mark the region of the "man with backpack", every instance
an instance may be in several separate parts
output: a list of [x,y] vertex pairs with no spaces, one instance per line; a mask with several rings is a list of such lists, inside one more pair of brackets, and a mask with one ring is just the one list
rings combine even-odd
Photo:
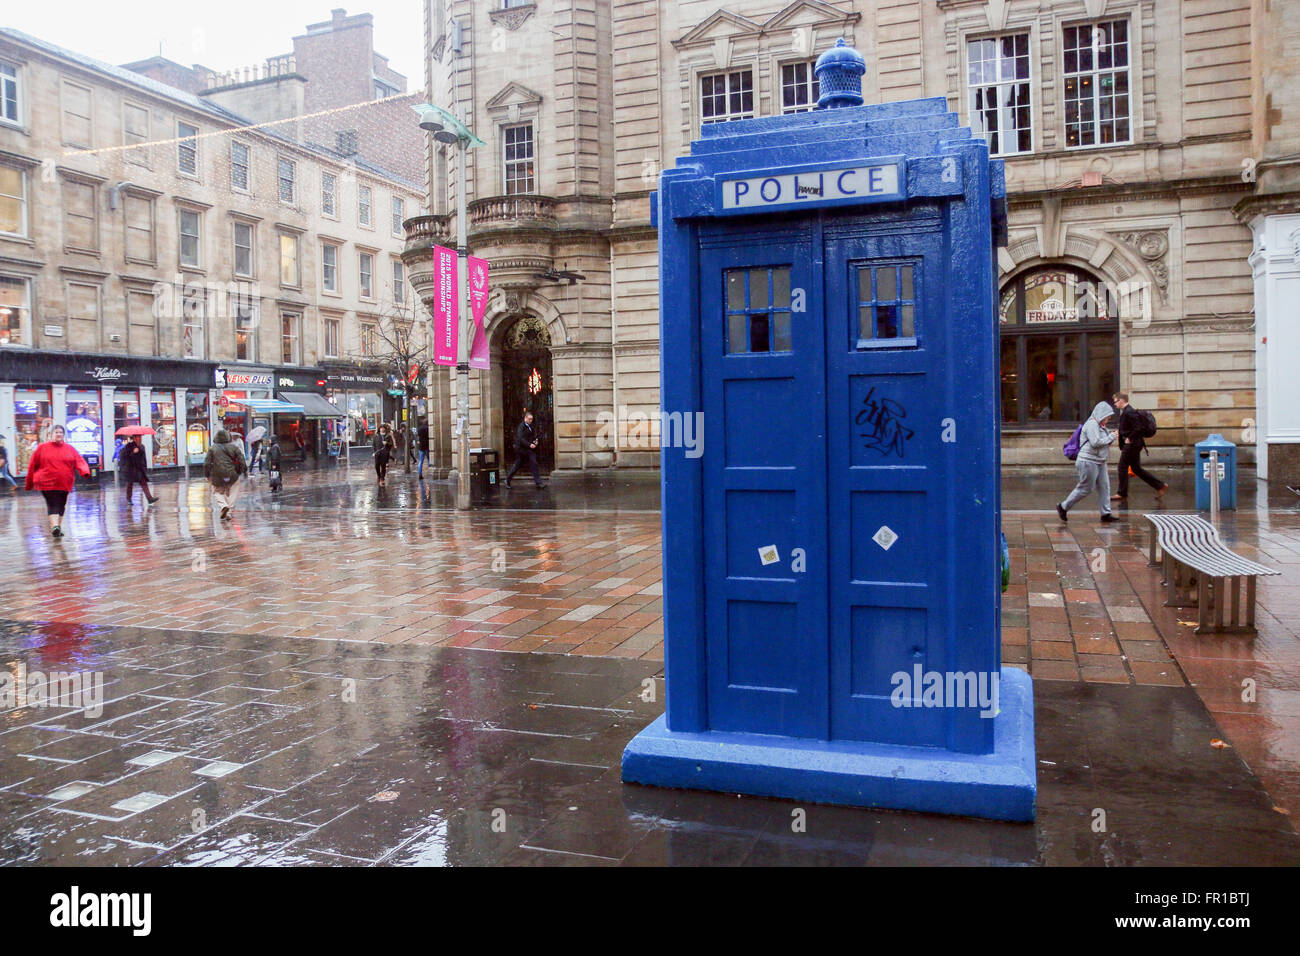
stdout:
[[1118,493],[1110,497],[1113,502],[1127,499],[1130,470],[1155,490],[1157,499],[1161,498],[1168,489],[1168,484],[1162,482],[1142,467],[1140,458],[1146,439],[1156,435],[1156,422],[1152,412],[1137,409],[1130,404],[1126,393],[1117,393],[1114,397],[1114,406],[1120,410],[1118,429],[1121,451],[1119,465]]
[[1078,478],[1077,485],[1064,502],[1057,504],[1056,509],[1061,522],[1068,521],[1067,511],[1095,489],[1098,495],[1102,522],[1112,522],[1116,520],[1109,507],[1109,482],[1107,460],[1110,445],[1116,440],[1117,432],[1107,427],[1113,414],[1113,408],[1106,402],[1099,402],[1088,420],[1079,427],[1063,449],[1066,457],[1075,461]]

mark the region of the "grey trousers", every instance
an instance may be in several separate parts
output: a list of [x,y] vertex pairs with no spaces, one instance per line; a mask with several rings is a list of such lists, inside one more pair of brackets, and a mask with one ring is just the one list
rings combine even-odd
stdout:
[[1110,486],[1108,470],[1105,462],[1090,461],[1081,457],[1076,460],[1076,469],[1079,482],[1062,504],[1062,508],[1068,512],[1073,506],[1095,490],[1099,496],[1100,514],[1106,515],[1111,513],[1109,502],[1110,496]]

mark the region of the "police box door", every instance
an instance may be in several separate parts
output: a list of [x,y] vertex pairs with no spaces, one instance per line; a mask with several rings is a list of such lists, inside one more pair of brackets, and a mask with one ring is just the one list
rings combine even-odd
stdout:
[[895,674],[945,670],[952,567],[948,496],[954,476],[945,472],[940,423],[948,414],[948,331],[943,325],[942,243],[937,221],[923,219],[891,223],[842,220],[827,223],[825,244],[827,391],[830,422],[827,452],[829,531],[830,738],[863,739],[889,743],[943,746],[946,739],[946,717],[942,708],[898,707],[891,699]]
[[815,281],[810,222],[795,228],[765,223],[739,235],[734,226],[702,229],[700,267],[701,407],[704,413],[704,583],[709,727],[715,729],[825,738],[827,730],[825,419],[825,373],[820,281]]

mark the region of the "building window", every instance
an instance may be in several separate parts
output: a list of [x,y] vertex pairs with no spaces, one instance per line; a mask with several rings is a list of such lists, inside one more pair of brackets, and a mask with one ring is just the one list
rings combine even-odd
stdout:
[[282,333],[282,365],[295,366],[301,364],[300,343],[300,330],[301,316],[295,313],[281,313]]
[[915,324],[917,296],[915,277],[915,265],[910,263],[874,263],[857,267],[858,285],[858,337],[856,346],[858,350],[915,346],[917,342]]
[[324,320],[324,349],[325,357],[330,358],[338,357],[338,348],[340,324],[338,319],[328,318]]
[[206,292],[203,286],[197,283],[191,283],[184,286],[182,315],[183,319],[181,353],[183,357],[201,359],[206,355],[205,340]]
[[157,263],[155,219],[155,200],[151,197],[124,193],[123,204],[125,226],[126,256],[127,261],[153,265]]
[[368,186],[358,185],[358,221],[361,226],[370,226],[372,223],[372,189]]
[[700,117],[703,124],[750,118],[754,117],[754,104],[752,70],[739,70],[700,77],[700,92],[701,96]]
[[1071,147],[1126,143],[1131,140],[1129,90],[1129,53],[1127,20],[1113,20],[1096,24],[1088,24],[1064,28],[1063,58],[1066,146]]
[[394,258],[392,261],[392,272],[393,300],[396,305],[403,305],[405,302],[405,278],[404,265],[401,259]]
[[68,282],[66,288],[66,314],[67,318],[66,337],[68,348],[75,351],[99,351],[103,345],[101,330],[101,289],[99,285],[75,282]]
[[254,274],[253,270],[254,256],[254,229],[253,224],[235,221],[234,226],[234,274],[240,277],[251,278]]
[[0,346],[20,346],[25,344],[25,334],[30,322],[30,286],[28,278],[0,274]]
[[280,202],[291,205],[295,203],[296,197],[296,163],[284,158],[278,158],[278,190]]
[[251,303],[240,298],[235,302],[235,360],[250,362],[257,360],[256,336],[257,315],[255,306]]
[[728,354],[787,352],[792,350],[791,272],[789,266],[726,270],[723,274],[725,292],[726,350]]
[[231,189],[237,191],[246,193],[250,191],[250,150],[247,145],[233,140],[230,144],[230,161]]
[[87,149],[93,145],[92,94],[89,88],[65,80],[62,85],[63,144]]
[[968,84],[970,100],[970,121],[974,132],[985,137],[992,155],[1010,155],[1032,151],[1032,126],[1030,96],[1030,81],[1029,37],[1027,33],[994,38],[971,40],[968,45]]
[[196,268],[201,268],[201,214],[197,212],[188,210],[181,210],[179,214],[179,230],[180,236],[179,261],[181,265]]
[[17,126],[21,123],[20,77],[18,67],[14,64],[0,60],[0,121]]
[[178,145],[177,164],[178,171],[182,174],[190,176],[197,176],[198,162],[198,128],[192,125],[178,121],[177,126]]
[[503,128],[504,168],[504,190],[506,195],[530,194],[535,191],[534,141],[532,124],[522,124]]
[[374,323],[362,322],[359,327],[360,339],[360,348],[362,356],[369,357],[376,355],[378,348],[378,332],[377,327]]
[[394,237],[400,238],[404,237],[404,229],[403,224],[405,220],[405,212],[404,201],[401,197],[395,196],[391,199],[392,205],[392,233]]
[[819,80],[814,72],[814,61],[784,64],[781,69],[782,83],[782,112],[788,114],[810,111],[816,107],[820,94]]
[[322,279],[324,291],[335,293],[339,292],[338,277],[338,246],[327,243],[322,245]]
[[331,217],[336,216],[336,196],[337,178],[333,173],[321,172],[321,208],[322,214]]
[[27,236],[27,220],[26,171],[14,167],[0,166],[0,233],[19,236]]
[[1117,322],[1118,303],[1112,291],[1091,275],[1069,267],[1049,266],[1021,275],[1003,287],[1000,304],[1002,417],[1004,425],[1077,425],[1100,400],[1109,400],[1118,385],[1119,349]]
[[98,255],[98,241],[96,187],[91,184],[65,178],[61,184],[64,213],[65,237],[65,250]]
[[301,286],[301,278],[299,256],[299,240],[297,236],[281,233],[280,238],[280,253],[281,285],[295,287]]
[[396,87],[376,78],[374,82],[375,96],[376,100],[398,95],[399,91]]
[[123,145],[127,147],[124,151],[124,162],[147,167],[149,163],[149,149],[147,145],[150,135],[150,114],[148,108],[129,103],[123,103]]
[[368,253],[359,253],[359,294],[361,298],[369,299],[373,298],[373,255]]

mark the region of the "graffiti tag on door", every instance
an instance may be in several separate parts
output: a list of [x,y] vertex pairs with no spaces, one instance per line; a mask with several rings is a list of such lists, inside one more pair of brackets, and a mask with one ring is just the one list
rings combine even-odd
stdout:
[[915,432],[904,424],[907,414],[906,409],[896,400],[876,396],[874,385],[864,397],[862,406],[855,419],[855,424],[863,429],[860,433],[864,448],[878,452],[883,458],[895,453],[901,460],[905,455],[906,442],[914,436]]

